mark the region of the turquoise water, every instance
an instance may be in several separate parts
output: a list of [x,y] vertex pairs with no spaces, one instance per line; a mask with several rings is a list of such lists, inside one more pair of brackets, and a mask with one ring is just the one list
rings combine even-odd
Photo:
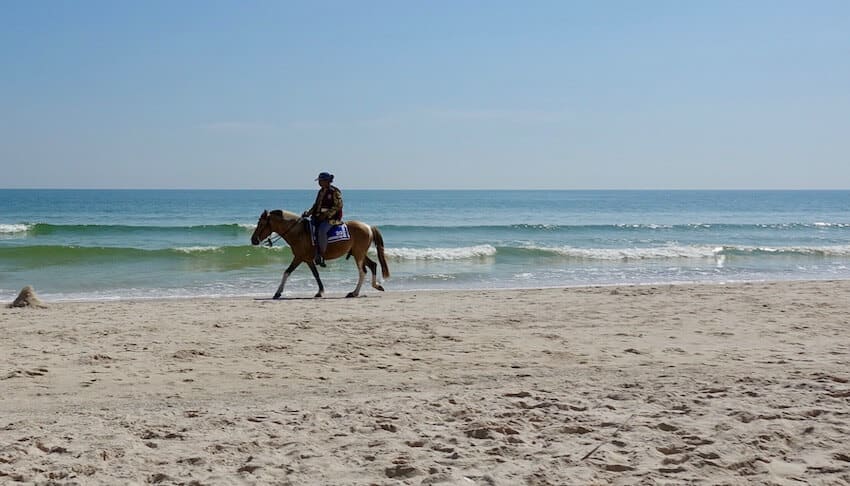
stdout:
[[[850,278],[850,191],[386,191],[345,190],[345,217],[381,227],[393,276],[385,285],[389,290],[502,288],[626,284]],[[248,239],[262,210],[284,209],[299,213],[311,205],[316,191],[0,190],[0,299],[10,301],[24,285],[32,285],[45,300],[107,299],[209,296],[271,296],[292,256],[286,246],[252,247]],[[357,275],[352,261],[334,261],[321,273],[328,295],[343,294],[354,288]],[[286,296],[312,295],[317,287],[308,269],[302,265],[288,281]]]

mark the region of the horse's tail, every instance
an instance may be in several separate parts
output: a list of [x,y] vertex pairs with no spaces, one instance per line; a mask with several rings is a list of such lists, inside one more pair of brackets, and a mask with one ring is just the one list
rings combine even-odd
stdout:
[[385,279],[390,277],[390,273],[385,255],[384,248],[384,243],[383,239],[382,234],[378,228],[374,226],[371,226],[371,230],[373,235],[373,239],[375,243],[377,254],[382,271],[382,277]]

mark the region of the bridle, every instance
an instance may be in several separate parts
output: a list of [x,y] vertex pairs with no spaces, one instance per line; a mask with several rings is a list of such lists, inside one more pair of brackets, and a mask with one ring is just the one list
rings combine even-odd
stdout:
[[[270,235],[262,242],[269,247],[273,247],[273,244],[284,238],[284,237],[305,218],[300,217],[292,223],[283,233],[279,234],[273,239],[271,235],[274,231],[270,232]],[[266,218],[261,217],[260,220],[265,220],[263,224],[270,225],[269,221],[270,215],[266,215]]]

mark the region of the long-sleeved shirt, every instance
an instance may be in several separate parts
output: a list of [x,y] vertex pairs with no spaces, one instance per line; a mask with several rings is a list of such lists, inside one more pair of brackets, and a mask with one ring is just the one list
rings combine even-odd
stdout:
[[342,224],[343,210],[343,203],[342,194],[338,187],[330,185],[328,189],[322,188],[318,191],[314,205],[306,212],[321,221],[325,220],[334,225]]

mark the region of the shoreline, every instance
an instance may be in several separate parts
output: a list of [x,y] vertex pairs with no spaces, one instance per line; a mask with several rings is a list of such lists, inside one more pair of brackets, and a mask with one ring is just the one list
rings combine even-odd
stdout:
[[82,481],[88,484],[276,482],[286,484],[543,484],[666,482],[840,483],[850,481],[850,427],[846,426],[850,396],[850,280],[798,281],[569,287],[563,288],[367,292],[363,299],[303,297],[278,301],[231,298],[48,302],[48,309],[0,309],[0,326],[7,336],[0,344],[0,481]]
[[[521,291],[548,290],[591,289],[645,287],[720,286],[754,285],[780,283],[827,283],[850,282],[850,280],[830,277],[822,279],[803,278],[748,280],[650,282],[638,283],[596,283],[592,284],[514,287],[462,288],[390,289],[384,292],[377,291],[369,286],[368,277],[364,283],[359,298],[376,297],[397,293],[406,294],[419,292],[424,293],[506,292]],[[239,301],[247,299],[254,301],[272,300],[268,296],[274,293],[274,284],[269,291],[261,294],[176,296],[88,298],[72,299],[41,299],[44,304],[102,303],[155,302],[211,300],[232,300]],[[299,290],[296,295],[284,296],[280,300],[311,300],[318,288],[307,290]],[[348,291],[344,289],[330,289],[326,286],[324,299],[336,299],[344,296]],[[0,307],[4,307],[16,297],[16,294],[9,294],[7,299],[0,301]],[[293,293],[288,288],[285,293]],[[387,281],[381,281],[383,285]]]

